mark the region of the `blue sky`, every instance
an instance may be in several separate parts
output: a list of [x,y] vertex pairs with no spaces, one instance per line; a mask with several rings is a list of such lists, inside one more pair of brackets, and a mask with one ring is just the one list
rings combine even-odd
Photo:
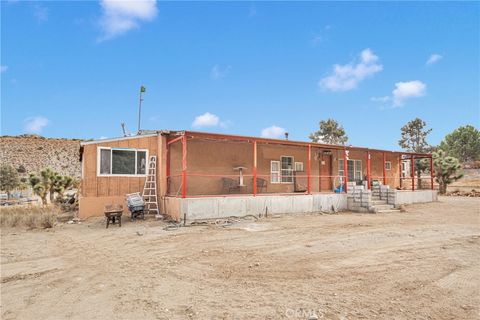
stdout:
[[281,136],[285,129],[293,140],[307,140],[308,134],[316,130],[320,119],[335,118],[346,128],[350,144],[397,150],[401,126],[415,117],[423,118],[433,130],[429,142],[436,145],[448,133],[461,125],[480,123],[479,2],[390,2],[386,3],[364,2],[154,2],[114,2],[105,0],[76,2],[1,1],[1,134],[6,135],[36,133],[49,137],[90,138],[121,136],[120,123],[125,121],[130,131],[136,131],[139,87],[146,86],[142,115],[142,129],[185,129],[251,135]]

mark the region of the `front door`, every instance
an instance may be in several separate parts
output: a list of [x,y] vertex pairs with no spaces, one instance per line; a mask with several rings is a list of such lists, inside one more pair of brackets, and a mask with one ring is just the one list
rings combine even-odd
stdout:
[[320,191],[324,192],[333,190],[332,177],[332,156],[333,155],[329,154],[322,153],[319,165],[320,169],[320,182],[319,180],[320,187]]

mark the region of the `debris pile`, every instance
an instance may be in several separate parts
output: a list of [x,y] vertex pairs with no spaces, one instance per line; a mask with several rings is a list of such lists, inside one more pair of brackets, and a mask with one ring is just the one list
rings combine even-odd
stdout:
[[480,197],[480,191],[475,191],[477,190],[473,189],[470,191],[461,191],[457,190],[452,192],[448,192],[444,195],[449,196],[456,196],[473,197]]

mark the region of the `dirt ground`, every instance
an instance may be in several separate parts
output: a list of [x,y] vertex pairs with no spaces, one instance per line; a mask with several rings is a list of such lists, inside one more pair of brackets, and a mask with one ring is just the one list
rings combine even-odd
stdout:
[[63,224],[50,231],[28,231],[17,229],[3,229],[1,236],[1,319],[307,319],[313,312],[321,319],[480,319],[480,227],[479,198],[441,197],[438,203],[409,206],[406,213],[380,214],[293,215],[245,220],[226,226],[217,225],[185,227],[167,231],[162,221],[125,222],[121,229],[116,226],[105,229],[103,219],[93,219],[78,225]]

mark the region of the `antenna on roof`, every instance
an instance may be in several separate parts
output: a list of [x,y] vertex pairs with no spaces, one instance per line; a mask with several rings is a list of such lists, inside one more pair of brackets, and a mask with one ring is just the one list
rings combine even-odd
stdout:
[[137,134],[140,134],[140,130],[141,116],[141,107],[143,99],[143,94],[146,90],[145,86],[142,85],[140,88],[139,101],[138,121],[138,130]]
[[289,134],[290,133],[286,132],[284,134],[285,136],[285,140],[288,140]]
[[124,137],[131,136],[131,135],[126,126],[125,122],[121,122],[121,126],[123,133],[123,135]]

